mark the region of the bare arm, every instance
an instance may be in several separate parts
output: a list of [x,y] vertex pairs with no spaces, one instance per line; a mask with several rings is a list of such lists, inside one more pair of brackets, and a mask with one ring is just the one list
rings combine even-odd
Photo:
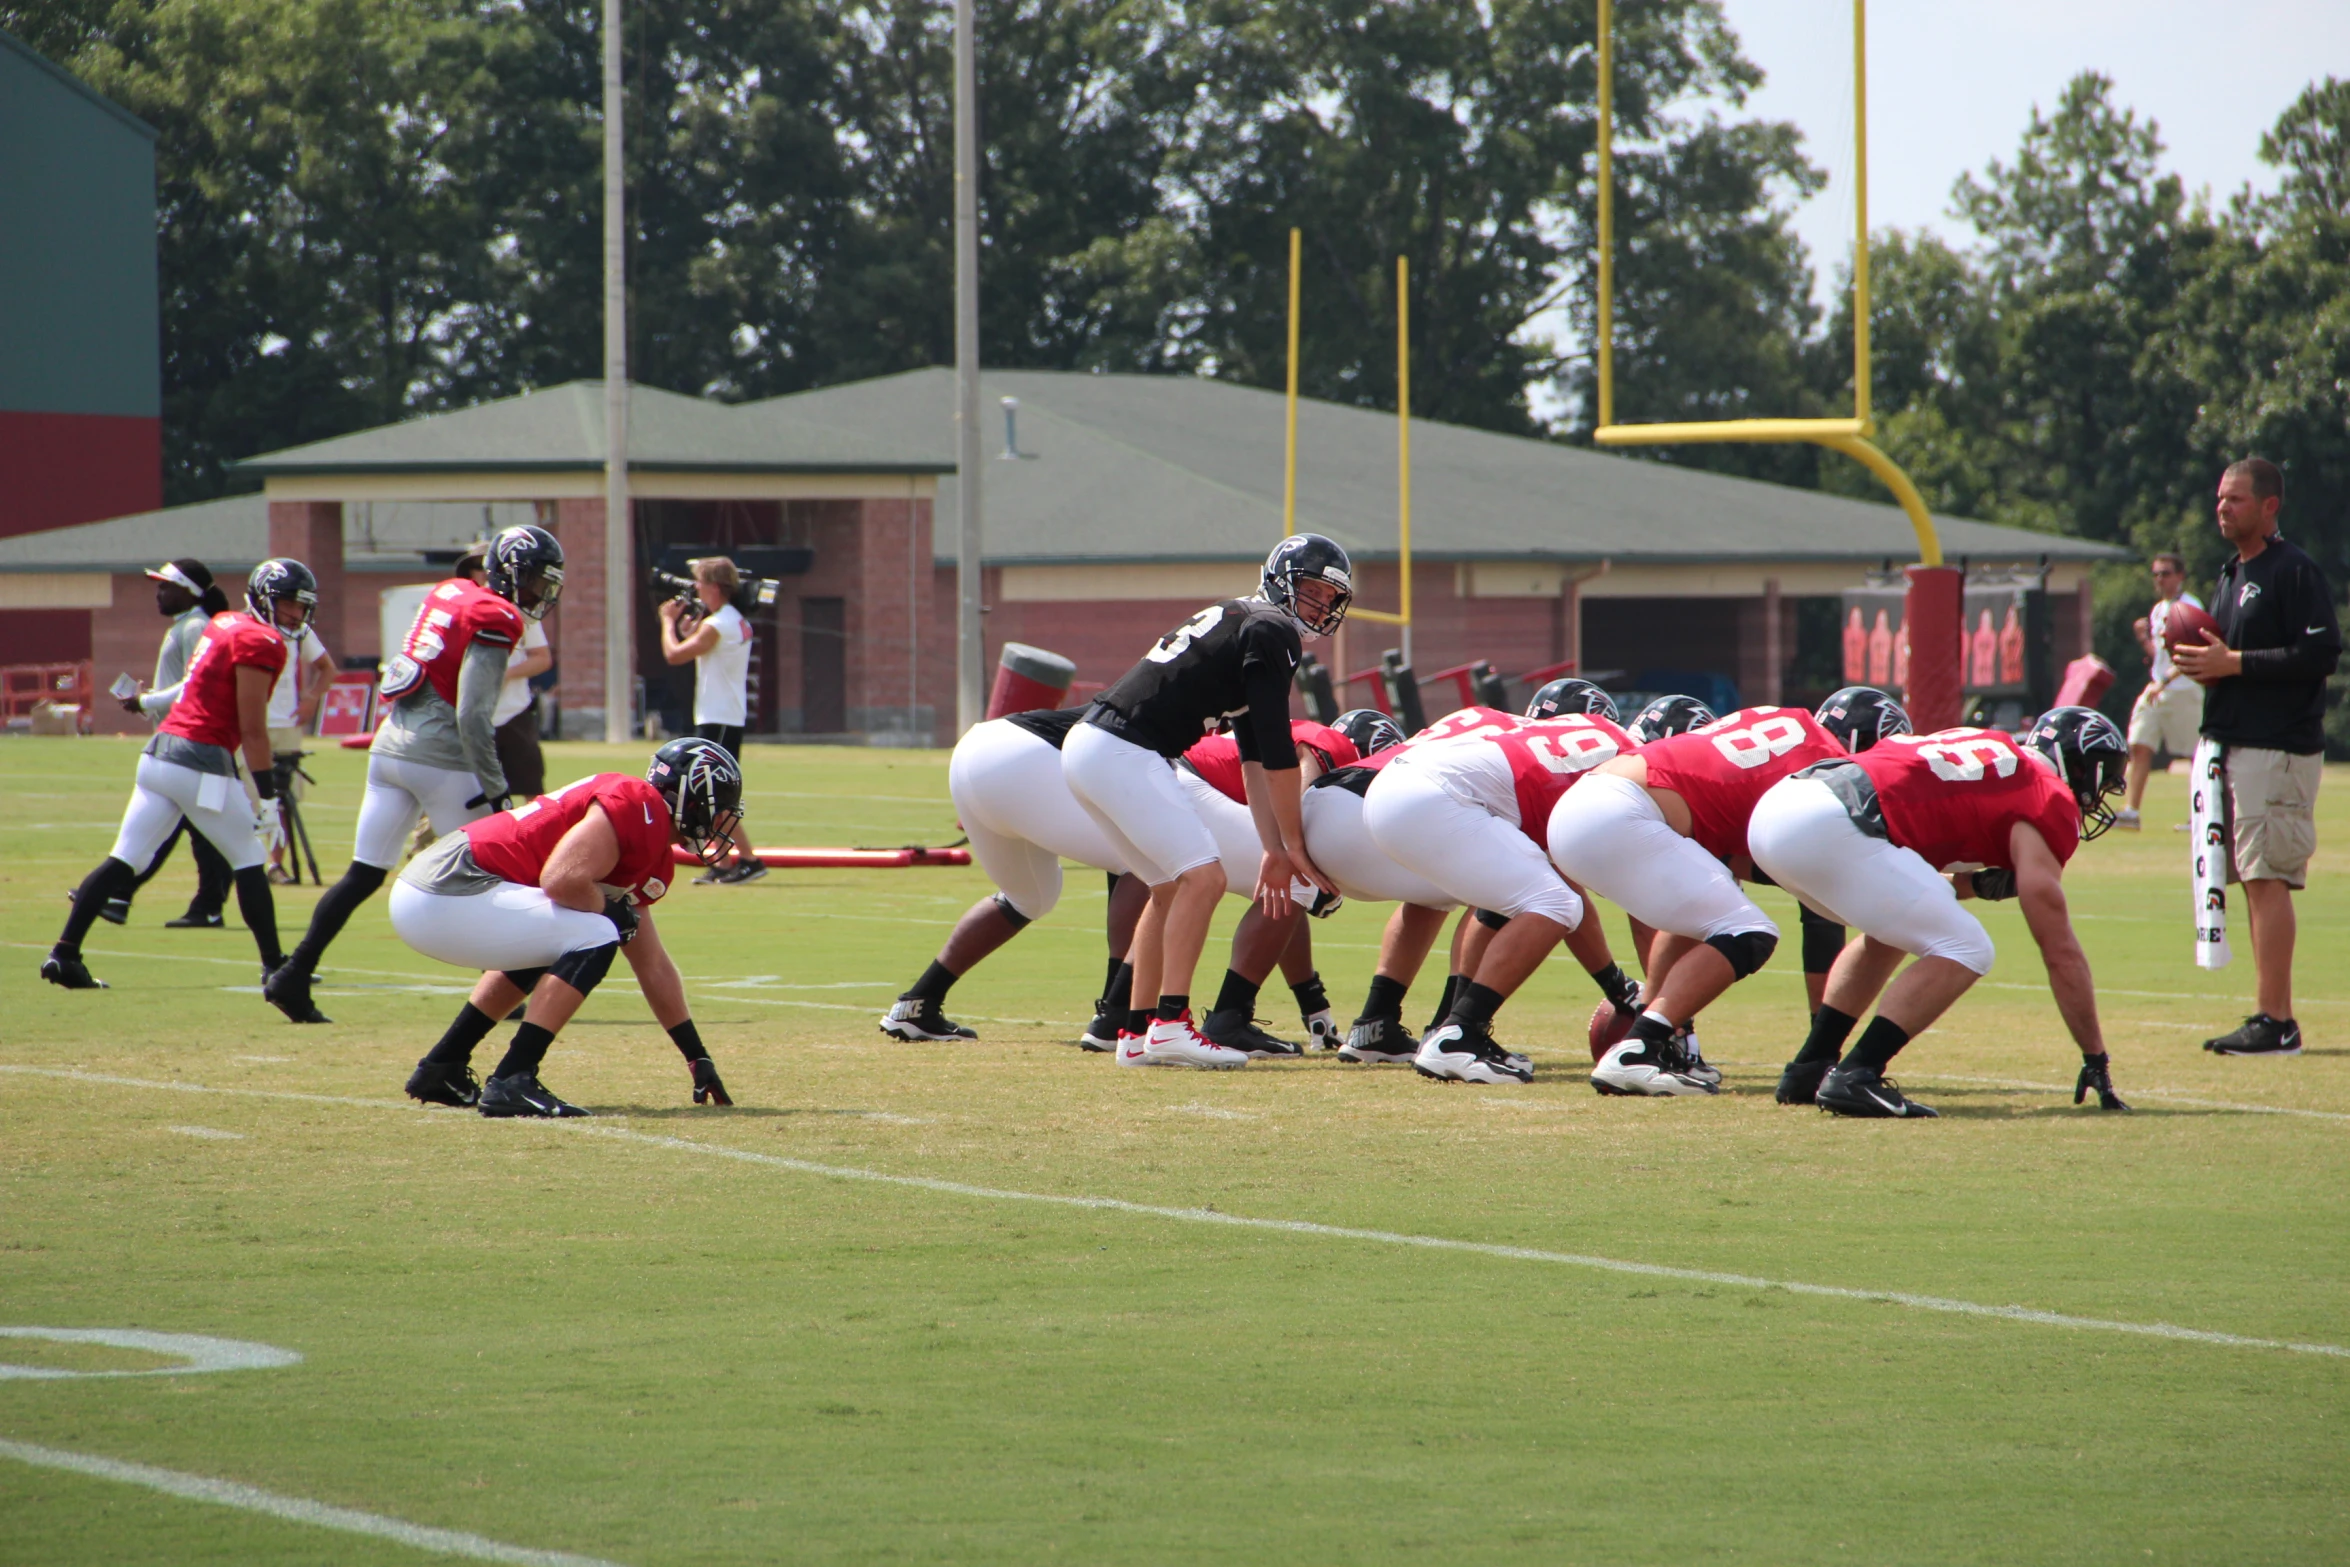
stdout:
[[641,991],[659,1024],[666,1029],[688,1020],[689,1014],[681,976],[662,944],[649,908],[640,910],[636,937],[620,949],[633,969]]
[[2062,866],[2036,829],[2020,821],[2011,828],[2011,855],[2014,861],[2018,900],[2032,935],[2041,952],[2054,998],[2071,1036],[2085,1055],[2096,1055],[2104,1052],[2090,967],[2070,923],[2068,905],[2061,882]]
[[682,638],[678,635],[679,609],[674,600],[664,604],[661,613],[661,639],[665,661],[673,666],[694,662],[714,648],[719,640],[718,626],[706,619],[689,635]]
[[506,669],[506,679],[530,679],[552,667],[553,659],[551,647],[545,644],[525,649],[510,657]]
[[1268,919],[1284,917],[1291,909],[1290,883],[1300,877],[1326,892],[1336,893],[1336,885],[1315,866],[1307,854],[1302,826],[1302,769],[1265,770],[1258,762],[1244,761],[1242,767],[1245,796],[1265,850],[1256,891],[1257,899]]
[[598,884],[617,867],[620,851],[615,830],[601,806],[591,804],[579,822],[558,842],[544,866],[539,885],[557,905],[581,911],[602,913],[606,899]]
[[305,732],[311,729],[314,724],[325,693],[333,679],[335,671],[332,659],[322,653],[304,670],[301,680],[305,693],[300,702],[296,726]]
[[236,696],[241,744],[247,765],[256,778],[271,771],[274,761],[267,733],[267,710],[270,693],[276,677],[274,673],[252,665],[239,665],[235,670]]

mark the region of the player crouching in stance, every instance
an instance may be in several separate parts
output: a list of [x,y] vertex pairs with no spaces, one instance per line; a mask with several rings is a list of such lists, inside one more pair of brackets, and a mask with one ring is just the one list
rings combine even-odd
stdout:
[[[405,1092],[425,1103],[476,1107],[487,1117],[576,1117],[590,1113],[558,1098],[537,1079],[538,1068],[552,1041],[624,949],[649,1007],[690,1064],[694,1103],[732,1104],[688,1014],[682,981],[655,928],[649,907],[666,893],[677,868],[671,845],[683,845],[707,867],[725,859],[741,814],[742,775],[732,755],[712,741],[686,737],[657,750],[646,778],[604,773],[583,779],[508,814],[493,814],[443,838],[409,865],[393,888],[388,914],[399,938],[429,958],[485,972],[465,1007],[408,1081]],[[476,1088],[469,1057],[494,1024],[527,995],[527,1010],[504,1058],[487,1082]]]
[[[1907,1098],[1882,1074],[1893,1056],[1990,970],[1995,948],[1980,922],[1959,906],[1959,897],[2016,898],[2043,959],[2060,1013],[2084,1057],[2074,1103],[2094,1089],[2104,1110],[2127,1109],[2113,1091],[2089,966],[2072,929],[2060,876],[2079,843],[2104,831],[2115,820],[2111,799],[2124,788],[2127,748],[2118,727],[2095,710],[2067,706],[2044,714],[2020,740],[1998,731],[1960,728],[1923,736],[1895,735],[1860,757],[1814,766],[1774,786],[1755,808],[1749,836],[1755,861],[1785,890],[1865,934],[1837,960],[1808,1040],[1783,1073],[1778,1098],[1854,1117],[1929,1118],[1936,1112]],[[1838,1060],[1843,1040],[1882,990],[1876,1014],[1848,1057]],[[1906,953],[1917,959],[1888,989],[1886,983]]]
[[[42,978],[67,989],[105,989],[82,962],[81,942],[109,899],[126,898],[183,818],[219,851],[232,870],[239,908],[260,952],[264,982],[283,963],[261,837],[237,772],[236,755],[241,749],[261,798],[263,811],[273,824],[278,809],[266,711],[271,691],[289,656],[289,639],[297,637],[318,603],[317,580],[302,562],[277,557],[256,565],[248,580],[244,610],[212,616],[188,661],[178,697],[139,757],[134,790],[110,855],[79,884],[65,928],[41,968]],[[306,995],[301,1009],[283,1008],[294,1022],[309,1021]]]

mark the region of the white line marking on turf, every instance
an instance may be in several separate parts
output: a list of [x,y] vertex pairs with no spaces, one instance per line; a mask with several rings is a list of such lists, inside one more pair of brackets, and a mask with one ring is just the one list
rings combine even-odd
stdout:
[[202,1139],[219,1140],[245,1140],[246,1134],[206,1127],[187,1125],[174,1125],[165,1129],[180,1135]]
[[516,1547],[469,1533],[418,1525],[392,1518],[275,1493],[247,1485],[118,1460],[0,1439],[0,1456],[30,1465],[140,1486],[183,1499],[221,1505],[327,1529],[385,1539],[421,1550],[487,1561],[542,1567],[617,1567],[613,1563],[572,1553]]
[[237,1370],[273,1369],[300,1363],[304,1357],[296,1352],[254,1342],[130,1329],[21,1327],[0,1327],[0,1337],[71,1343],[92,1343],[178,1357],[184,1364],[141,1370],[82,1370],[0,1364],[0,1380],[57,1380],[73,1378],[195,1374]]
[[[938,1179],[835,1166],[615,1127],[557,1120],[546,1124],[553,1129],[841,1180],[865,1182],[993,1201],[1025,1202],[1243,1228],[1567,1265],[1623,1274],[1759,1289],[1777,1289],[1811,1297],[1902,1305],[1919,1310],[2239,1348],[2269,1349],[2350,1359],[2350,1347],[2235,1335],[2173,1325],[2084,1317],[2013,1305],[1999,1306],[1912,1293],[1815,1284],[1456,1239],[1140,1204],[1112,1198],[1023,1192]],[[126,1087],[348,1105],[381,1110],[406,1108],[392,1101],[140,1080],[62,1069],[0,1064],[0,1073],[55,1077]]]

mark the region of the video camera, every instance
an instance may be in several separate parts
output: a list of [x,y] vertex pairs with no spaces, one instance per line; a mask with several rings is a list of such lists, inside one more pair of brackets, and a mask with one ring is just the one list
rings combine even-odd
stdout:
[[[697,622],[708,612],[701,599],[698,581],[655,566],[649,573],[650,584],[657,600],[677,602],[684,611],[683,620],[689,626]],[[781,585],[778,579],[741,574],[728,600],[740,614],[749,617],[774,604]]]

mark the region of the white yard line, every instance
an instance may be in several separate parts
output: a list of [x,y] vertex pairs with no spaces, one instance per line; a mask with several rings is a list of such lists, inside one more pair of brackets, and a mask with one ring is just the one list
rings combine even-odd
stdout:
[[[987,1201],[1027,1203],[1277,1233],[1553,1264],[1627,1275],[1791,1293],[1818,1298],[1899,1305],[1923,1311],[2234,1348],[2273,1350],[2350,1359],[2350,1346],[2243,1336],[2175,1325],[2078,1316],[2015,1305],[1997,1305],[1898,1291],[1845,1287],[1457,1239],[1223,1213],[1216,1210],[1164,1207],[1105,1197],[1036,1193],[824,1164],[614,1126],[568,1121],[547,1123],[559,1131],[844,1181],[855,1181]],[[53,1077],[133,1088],[399,1109],[393,1102],[265,1090],[211,1088],[200,1084],[155,1082],[63,1069],[0,1064],[0,1073]]]
[[418,1525],[392,1518],[276,1493],[239,1483],[108,1458],[0,1439],[0,1456],[25,1464],[135,1485],[184,1499],[224,1506],[345,1533],[375,1537],[432,1553],[531,1567],[617,1567],[608,1561],[565,1552],[539,1550],[509,1545],[470,1533]]

